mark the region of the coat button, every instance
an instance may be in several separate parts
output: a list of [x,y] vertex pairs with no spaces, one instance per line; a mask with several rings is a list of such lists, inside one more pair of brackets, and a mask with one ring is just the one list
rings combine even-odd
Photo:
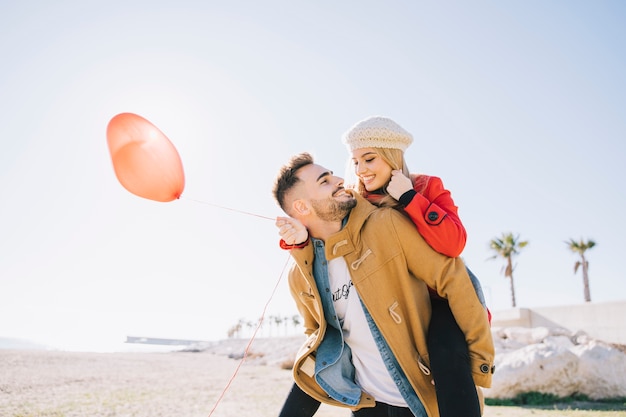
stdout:
[[433,211],[429,212],[427,216],[430,221],[435,221],[439,218],[439,214],[436,212]]
[[485,374],[486,374],[490,372],[490,368],[488,364],[482,364],[480,367],[480,371]]

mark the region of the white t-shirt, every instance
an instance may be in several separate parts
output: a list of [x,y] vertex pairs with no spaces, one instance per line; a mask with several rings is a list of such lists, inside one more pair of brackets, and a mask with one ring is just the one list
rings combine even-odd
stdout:
[[338,257],[328,262],[328,269],[330,285],[334,307],[340,321],[344,337],[352,352],[352,359],[356,372],[356,381],[363,390],[374,397],[376,401],[399,407],[408,407],[389,373],[382,359],[368,325],[357,291],[353,289],[347,265],[343,257]]

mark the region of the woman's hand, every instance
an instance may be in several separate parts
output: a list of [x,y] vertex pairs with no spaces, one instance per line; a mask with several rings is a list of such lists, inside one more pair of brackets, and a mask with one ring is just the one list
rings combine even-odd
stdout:
[[399,170],[393,170],[391,179],[386,189],[389,195],[398,201],[402,195],[409,190],[413,189],[413,184],[411,179],[407,177]]
[[275,223],[279,230],[279,235],[284,242],[289,245],[297,245],[306,242],[308,238],[308,232],[305,226],[298,220],[288,217],[277,217]]

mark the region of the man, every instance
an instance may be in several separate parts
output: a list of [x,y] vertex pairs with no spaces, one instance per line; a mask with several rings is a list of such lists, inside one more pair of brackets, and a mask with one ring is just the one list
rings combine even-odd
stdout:
[[478,386],[489,387],[493,370],[494,348],[486,311],[477,297],[462,260],[438,254],[425,242],[409,219],[393,208],[376,208],[359,195],[343,188],[343,180],[315,162],[310,154],[303,153],[293,157],[280,171],[273,188],[274,198],[289,217],[278,217],[277,225],[284,228],[307,229],[313,242],[291,253],[295,263],[289,274],[289,286],[309,337],[298,353],[294,365],[294,379],[299,388],[315,400],[325,403],[350,408],[357,417],[398,416],[439,416],[435,391],[430,375],[426,336],[430,315],[428,285],[449,302],[452,311],[467,340],[474,380]]

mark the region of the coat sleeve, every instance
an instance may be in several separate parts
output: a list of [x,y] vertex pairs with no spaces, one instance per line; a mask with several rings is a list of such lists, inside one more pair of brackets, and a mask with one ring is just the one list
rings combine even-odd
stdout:
[[448,256],[455,257],[460,255],[465,247],[467,235],[464,227],[458,215],[458,208],[453,201],[450,191],[446,190],[441,179],[433,176],[420,175],[413,178],[414,189],[417,193],[404,209],[428,244],[438,252]]
[[459,258],[448,257],[433,250],[414,228],[408,227],[406,219],[402,216],[392,212],[393,226],[411,274],[415,277],[424,281],[427,286],[435,290],[437,294],[448,301],[451,310],[457,323],[463,332],[467,342],[470,356],[472,373],[476,384],[483,387],[489,387],[491,383],[495,351],[487,311],[481,303],[474,289],[463,261]]

